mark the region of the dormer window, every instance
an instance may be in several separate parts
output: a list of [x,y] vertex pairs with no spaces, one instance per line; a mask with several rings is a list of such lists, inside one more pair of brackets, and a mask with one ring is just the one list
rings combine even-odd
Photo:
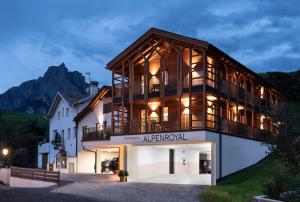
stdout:
[[62,117],[64,117],[64,108],[62,108]]

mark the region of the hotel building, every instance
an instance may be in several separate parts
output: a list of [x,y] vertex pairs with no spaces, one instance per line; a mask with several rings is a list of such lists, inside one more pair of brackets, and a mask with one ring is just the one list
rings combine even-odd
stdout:
[[[217,48],[210,43],[157,29],[152,28],[144,34],[107,64],[107,69],[112,72],[112,86],[109,93],[109,101],[104,101],[103,96],[97,96],[75,119],[78,130],[82,131],[79,148],[77,158],[85,156],[85,160],[93,163],[78,165],[78,170],[83,169],[92,172],[102,173],[103,163],[96,160],[111,156],[119,158],[118,169],[129,170],[129,181],[186,184],[214,184],[223,177],[237,172],[258,162],[266,156],[267,146],[262,144],[266,135],[276,135],[279,121],[275,119],[274,113],[277,106],[285,100],[285,96],[273,86],[255,73]],[[110,120],[109,129],[97,130],[99,135],[95,135],[95,130],[88,128],[86,123],[79,123],[97,109],[97,99],[106,104],[106,113],[110,114],[104,118],[104,109],[97,114],[97,120]],[[95,152],[95,156],[85,154],[80,152]],[[86,165],[90,168],[80,168]],[[111,151],[115,155],[108,155]]]

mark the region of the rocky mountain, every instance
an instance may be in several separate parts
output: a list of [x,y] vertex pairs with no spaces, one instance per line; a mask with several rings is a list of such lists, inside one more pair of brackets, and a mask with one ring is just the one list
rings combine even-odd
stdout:
[[43,76],[37,79],[27,81],[21,84],[20,86],[11,88],[4,93],[0,95],[0,109],[5,109],[15,111],[19,111],[31,113],[36,113],[44,115],[46,114],[57,92],[58,91],[62,92],[66,92],[74,94],[85,95],[88,86],[83,75],[77,71],[69,72],[67,68],[63,62],[60,66],[50,66],[46,72]]
[[284,92],[286,93],[290,101],[295,101],[299,102],[300,100],[300,70],[296,71],[290,72],[268,72],[260,74],[261,77],[272,83]]

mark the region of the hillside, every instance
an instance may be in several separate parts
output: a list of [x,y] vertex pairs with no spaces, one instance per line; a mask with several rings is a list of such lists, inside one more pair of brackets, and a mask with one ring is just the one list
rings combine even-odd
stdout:
[[289,97],[289,100],[294,101],[300,101],[300,70],[292,72],[290,72],[284,73],[286,72],[268,72],[260,74],[261,77],[272,83],[281,90],[281,91],[286,92]]
[[61,65],[57,66],[50,66],[44,75],[40,78],[24,82],[19,87],[13,87],[9,89],[4,93],[0,95],[0,109],[4,109],[12,111],[17,111],[31,113],[35,113],[45,115],[50,107],[51,104],[57,92],[58,91],[62,92],[66,92],[74,94],[80,94],[85,95],[88,84],[87,84],[83,75],[77,71],[69,72],[66,66],[62,63]]
[[6,122],[11,123],[17,125],[24,125],[28,123],[28,121],[33,120],[37,120],[41,126],[45,126],[48,127],[48,121],[44,116],[37,114],[33,114],[21,112],[11,111],[5,110],[1,110],[0,108],[0,118]]

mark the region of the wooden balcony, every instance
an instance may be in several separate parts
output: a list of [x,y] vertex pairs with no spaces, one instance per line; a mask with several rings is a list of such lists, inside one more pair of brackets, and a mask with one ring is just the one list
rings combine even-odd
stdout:
[[88,128],[84,129],[82,139],[82,141],[96,141],[109,140],[111,135],[111,129],[110,127],[106,127],[105,129],[101,127],[90,127],[92,128]]

